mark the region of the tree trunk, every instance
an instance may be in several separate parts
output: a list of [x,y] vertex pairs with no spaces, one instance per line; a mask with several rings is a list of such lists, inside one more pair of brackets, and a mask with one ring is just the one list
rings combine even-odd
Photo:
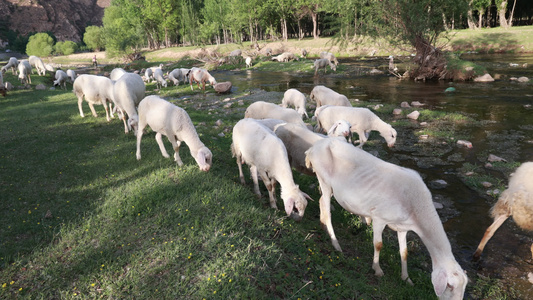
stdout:
[[314,39],[318,39],[318,14],[314,12],[309,13],[311,14],[313,25],[313,35]]
[[507,7],[507,0],[504,0],[500,5],[498,8],[499,17],[500,21],[500,26],[506,28],[510,27],[509,26],[508,21],[505,16]]
[[513,23],[513,19],[514,11],[516,4],[516,0],[515,0],[513,6],[513,8],[512,8],[509,20],[509,27],[512,27]]
[[478,27],[481,28],[482,28],[482,25],[483,15],[481,11],[479,11],[479,19],[478,23],[479,21],[478,25],[479,23]]
[[420,36],[417,36],[415,42],[416,55],[414,61],[419,67],[418,69],[413,71],[410,75],[413,78],[417,80],[426,80],[446,78],[447,73],[446,70],[446,60],[444,55],[441,50],[431,45],[431,43]]

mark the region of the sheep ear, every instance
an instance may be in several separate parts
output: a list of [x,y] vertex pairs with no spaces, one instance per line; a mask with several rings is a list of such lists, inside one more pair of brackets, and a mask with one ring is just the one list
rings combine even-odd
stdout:
[[447,283],[447,277],[445,271],[442,269],[438,269],[433,271],[432,276],[432,281],[436,295],[439,297],[443,294],[448,284]]
[[294,198],[290,197],[290,198],[286,200],[288,201],[284,201],[285,209],[287,215],[290,216],[293,210],[295,203],[295,202]]
[[336,129],[338,125],[338,123],[336,123],[328,130],[327,135],[328,135],[332,134]]
[[198,162],[202,164],[203,165],[205,164],[206,160],[205,153],[201,150],[199,150],[197,154],[197,158]]

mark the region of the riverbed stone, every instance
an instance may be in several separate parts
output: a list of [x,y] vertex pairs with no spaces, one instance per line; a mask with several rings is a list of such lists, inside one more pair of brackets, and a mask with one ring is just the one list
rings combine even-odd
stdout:
[[494,80],[494,78],[488,73],[481,76],[474,78],[474,81],[477,82],[493,82]]
[[412,103],[411,101],[411,106],[418,107],[425,105],[423,104],[418,101],[413,101]]
[[521,76],[523,77],[520,77],[516,80],[521,83],[525,83],[530,81],[531,80],[527,77]]
[[393,110],[393,115],[400,115],[402,114],[402,110],[399,108],[397,108]]
[[404,101],[403,103],[402,101],[400,106],[403,108],[409,108],[410,106],[408,102]]
[[492,154],[489,154],[488,158],[486,159],[490,162],[506,162],[508,161],[503,158]]
[[46,88],[43,84],[39,84],[34,88],[37,90],[45,90]]
[[441,189],[445,188],[448,184],[445,180],[439,179],[435,180],[434,180],[429,183],[429,187],[435,189]]
[[420,115],[420,112],[419,112],[415,110],[415,111],[412,112],[407,115],[407,118],[414,120],[417,120]]
[[228,93],[230,92],[232,87],[232,83],[229,81],[225,81],[227,82],[221,82],[214,85],[214,88],[217,93]]

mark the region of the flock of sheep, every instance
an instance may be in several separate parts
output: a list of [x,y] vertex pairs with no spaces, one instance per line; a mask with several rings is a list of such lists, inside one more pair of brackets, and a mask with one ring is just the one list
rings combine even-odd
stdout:
[[[275,183],[280,183],[280,192],[286,214],[296,220],[302,220],[310,197],[301,190],[294,180],[292,170],[317,177],[321,191],[320,206],[320,222],[326,229],[336,250],[342,251],[333,229],[331,219],[331,195],[345,210],[363,217],[373,228],[374,257],[372,266],[377,276],[384,275],[379,263],[383,229],[388,226],[397,232],[401,259],[401,277],[412,285],[407,269],[407,254],[406,237],[408,230],[416,232],[429,251],[433,267],[431,278],[436,295],[441,299],[462,299],[468,280],[466,274],[455,259],[448,239],[434,205],[430,192],[417,172],[384,161],[366,152],[362,149],[371,131],[378,131],[389,147],[395,146],[397,131],[367,108],[353,107],[347,97],[321,85],[314,87],[308,98],[317,103],[313,118],[317,124],[315,128],[305,123],[303,118],[308,118],[306,96],[296,89],[287,89],[280,104],[258,101],[251,104],[246,110],[243,119],[237,122],[233,129],[231,151],[237,162],[241,182],[245,184],[242,163],[249,165],[255,195],[261,196],[258,182],[260,177],[269,193],[270,206],[277,209]],[[92,113],[96,117],[95,104],[104,106],[108,122],[116,113],[124,124],[125,133],[134,130],[136,137],[136,159],[141,160],[140,146],[145,126],[149,126],[156,133],[155,138],[164,157],[169,157],[162,140],[163,135],[167,137],[174,150],[174,159],[179,166],[184,165],[178,153],[182,141],[186,143],[201,171],[210,171],[213,155],[200,139],[190,118],[185,110],[155,95],[147,96],[145,82],[152,79],[165,88],[167,83],[160,66],[146,69],[144,78],[119,68],[113,70],[109,77],[85,74],[78,76],[71,70],[56,70],[54,85],[65,87],[69,79],[73,84],[73,92],[77,96],[80,116],[84,117],[82,106],[84,99],[88,104]],[[495,222],[489,227],[475,254],[479,258],[486,243],[502,223],[512,214],[518,225],[527,230],[533,230],[533,162],[522,164],[511,178],[508,189],[503,193],[492,211]],[[173,84],[188,80],[192,88],[194,83],[216,85],[216,80],[204,68],[174,69],[168,76]],[[39,58],[31,56],[29,60],[11,61],[1,69],[4,74],[10,67],[23,83],[29,83],[32,64],[42,75],[48,69]],[[316,69],[326,63],[333,69],[338,62],[331,56],[315,60]],[[350,141],[354,131],[358,136],[358,147]]]

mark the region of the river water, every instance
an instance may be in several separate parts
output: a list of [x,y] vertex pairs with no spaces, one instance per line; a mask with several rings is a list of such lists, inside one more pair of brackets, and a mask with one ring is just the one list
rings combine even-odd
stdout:
[[[481,124],[465,129],[474,147],[469,149],[455,147],[444,156],[459,155],[459,159],[451,160],[445,158],[446,163],[424,166],[401,156],[415,155],[399,147],[388,149],[391,157],[397,157],[400,165],[415,169],[420,172],[426,182],[437,179],[444,179],[448,184],[446,188],[431,189],[435,199],[452,202],[454,212],[447,217],[444,226],[452,242],[455,256],[467,272],[500,279],[516,291],[519,298],[533,299],[533,284],[528,281],[528,272],[533,272],[533,263],[530,250],[533,234],[519,229],[512,220],[507,220],[488,243],[479,262],[472,262],[471,258],[485,230],[492,222],[488,212],[494,200],[467,187],[460,179],[458,170],[465,163],[484,166],[488,154],[493,154],[515,162],[533,161],[533,58],[533,54],[494,54],[488,55],[472,54],[461,57],[485,66],[490,74],[498,80],[490,83],[460,82],[417,82],[384,75],[369,75],[369,69],[388,67],[388,58],[361,60],[342,59],[340,63],[348,67],[348,75],[330,74],[318,77],[284,72],[262,72],[250,70],[217,72],[213,74],[219,82],[231,81],[235,89],[241,91],[257,89],[281,93],[290,88],[296,88],[308,95],[316,84],[325,85],[345,95],[351,100],[357,99],[379,103],[400,105],[403,101],[409,102],[418,101],[425,104],[424,108],[452,113],[457,112],[465,113]],[[501,171],[487,169],[490,174],[506,185],[508,180]],[[528,83],[519,83],[509,78],[525,76],[532,80]],[[452,93],[443,92],[450,86],[457,90]],[[398,142],[403,138],[399,133]]]

